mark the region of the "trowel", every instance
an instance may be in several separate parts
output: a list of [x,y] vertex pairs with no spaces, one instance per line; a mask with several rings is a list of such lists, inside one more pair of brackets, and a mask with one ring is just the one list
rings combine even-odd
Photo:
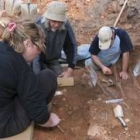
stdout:
[[114,109],[114,114],[117,119],[118,117],[118,119],[121,123],[123,126],[123,127],[127,127],[127,125],[123,119],[124,113],[123,115],[123,110],[121,106],[122,105],[117,105]]

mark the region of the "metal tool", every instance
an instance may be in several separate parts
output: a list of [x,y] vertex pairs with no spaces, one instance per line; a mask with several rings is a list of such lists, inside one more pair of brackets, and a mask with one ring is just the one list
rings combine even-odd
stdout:
[[64,134],[65,134],[64,130],[58,125],[57,127],[63,135]]
[[88,71],[90,75],[91,80],[93,85],[96,86],[97,81],[98,79],[97,74],[94,69],[93,69],[91,65],[87,65],[89,66],[86,66],[86,68]]
[[114,114],[117,119],[118,117],[118,119],[121,123],[123,126],[123,127],[127,127],[127,125],[123,119],[124,113],[123,115],[123,110],[121,106],[122,105],[117,105],[114,109]]
[[109,103],[120,103],[124,101],[123,99],[109,99],[111,100],[107,100],[104,102],[108,104]]

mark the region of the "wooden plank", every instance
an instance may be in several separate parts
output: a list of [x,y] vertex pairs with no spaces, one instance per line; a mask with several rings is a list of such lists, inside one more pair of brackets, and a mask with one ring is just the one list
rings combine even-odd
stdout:
[[33,122],[25,131],[21,133],[11,137],[5,138],[0,139],[1,140],[32,140],[33,139],[33,135],[34,125]]
[[58,78],[60,77],[57,78],[58,86],[62,87],[65,86],[74,86],[74,78],[73,77],[63,78]]

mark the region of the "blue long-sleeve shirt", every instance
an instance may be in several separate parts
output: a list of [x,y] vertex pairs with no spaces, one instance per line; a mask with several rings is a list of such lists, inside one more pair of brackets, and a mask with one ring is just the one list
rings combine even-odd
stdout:
[[[133,48],[133,46],[129,37],[129,36],[126,31],[120,28],[113,28],[115,32],[115,36],[116,35],[119,37],[120,41],[120,48],[122,53],[124,53],[132,50]],[[99,48],[99,40],[98,35],[96,35],[91,44],[90,49],[89,47],[89,52],[93,55],[98,55],[98,54],[101,50]]]

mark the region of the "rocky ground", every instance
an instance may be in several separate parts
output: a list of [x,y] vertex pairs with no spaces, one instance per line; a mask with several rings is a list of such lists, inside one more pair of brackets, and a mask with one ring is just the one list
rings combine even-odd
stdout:
[[[62,121],[60,125],[63,131],[62,131],[57,128],[50,130],[43,129],[36,127],[34,135],[34,140],[139,140],[140,134],[140,119],[139,121],[140,113],[139,109],[140,105],[139,99],[140,97],[140,92],[139,87],[136,82],[132,74],[132,70],[139,59],[140,50],[139,48],[140,44],[139,40],[140,30],[140,4],[138,0],[132,0],[127,2],[128,3],[117,25],[117,27],[123,28],[127,31],[131,38],[134,46],[134,50],[131,54],[131,58],[129,75],[129,79],[126,81],[119,80],[120,82],[109,88],[105,83],[101,83],[103,87],[108,91],[106,95],[99,85],[98,83],[96,87],[91,87],[89,76],[88,78],[88,73],[84,68],[76,69],[75,74],[75,87],[64,88],[58,89],[63,92],[63,95],[54,98],[53,103],[53,111],[57,112],[60,117]],[[67,15],[72,25],[76,35],[78,45],[85,44],[90,44],[94,36],[97,32],[100,27],[106,25],[113,26],[118,15],[124,3],[124,0],[76,0],[78,1],[70,0],[61,0],[66,3],[67,9]],[[124,119],[126,122],[128,127],[125,129],[114,115],[113,110],[116,104],[106,104],[104,101],[108,99],[113,99],[116,98],[121,98],[125,100],[119,104],[122,106],[124,113]],[[104,77],[99,71],[98,76],[102,79],[110,79],[115,80],[115,76]],[[119,74],[121,67],[121,60],[117,64],[117,69]],[[41,3],[42,10],[49,1],[45,0],[47,1]],[[140,82],[139,76],[137,79],[138,83]],[[121,85],[122,89],[118,86]],[[122,91],[123,88],[124,94]]]
[[[140,100],[140,89],[138,83],[140,83],[140,77],[134,78],[132,71],[135,65],[139,59],[140,51],[140,43],[139,39],[140,33],[140,4],[139,0],[128,0],[128,3],[117,25],[117,27],[123,28],[127,31],[131,38],[134,46],[134,50],[131,54],[129,75],[129,79],[125,81],[120,80],[110,87],[105,83],[101,82],[101,84],[107,92],[103,91],[99,83],[94,87],[92,86],[89,78],[88,73],[84,67],[75,70],[75,86],[71,87],[59,88],[63,93],[63,95],[55,97],[53,101],[53,106],[52,110],[57,113],[62,120],[60,124],[60,128],[48,129],[44,129],[37,126],[35,127],[34,136],[34,140],[139,140],[140,134],[140,113],[139,109],[140,105],[139,98]],[[118,15],[124,3],[124,0],[60,0],[66,3],[67,11],[67,15],[74,30],[77,38],[78,45],[85,44],[90,44],[93,38],[97,32],[100,27],[106,25],[113,26]],[[105,101],[109,99],[113,99],[115,98],[121,98],[124,100],[119,104],[122,106],[124,114],[124,119],[127,124],[127,129],[123,127],[119,121],[114,117],[113,110],[116,104],[106,104]],[[33,3],[38,3],[39,7],[39,15],[45,11],[46,4],[53,0],[32,0]],[[107,80],[111,79],[115,81],[114,75],[105,77],[98,71],[98,76],[101,80],[105,79]],[[121,66],[121,59],[117,64],[117,73],[119,73]]]

